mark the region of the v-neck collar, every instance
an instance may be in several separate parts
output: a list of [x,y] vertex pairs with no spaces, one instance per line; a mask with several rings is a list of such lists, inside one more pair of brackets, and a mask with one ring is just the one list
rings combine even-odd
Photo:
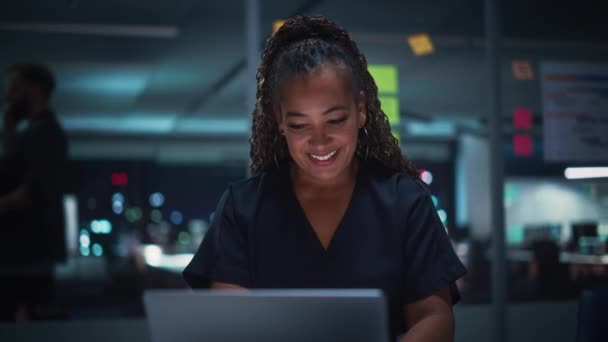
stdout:
[[322,243],[309,220],[295,192],[292,181],[288,162],[284,164],[284,171],[287,191],[289,200],[293,210],[298,217],[305,224],[302,228],[306,229],[308,235],[309,235],[323,255],[327,255],[334,249],[334,245],[344,229],[345,224],[348,220],[352,210],[355,201],[358,197],[358,193],[361,186],[361,176],[364,171],[365,163],[361,161],[359,161],[354,187],[349,200],[347,207],[339,221],[326,249]]

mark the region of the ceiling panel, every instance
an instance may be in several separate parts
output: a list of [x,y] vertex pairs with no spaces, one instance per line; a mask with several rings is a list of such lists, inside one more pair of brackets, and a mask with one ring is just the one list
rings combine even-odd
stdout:
[[[216,126],[224,120],[247,120],[251,110],[245,103],[245,88],[253,84],[239,68],[230,76],[245,56],[245,0],[203,1],[194,0],[152,1],[136,0],[120,1],[48,0],[0,1],[0,68],[18,61],[46,61],[57,73],[59,84],[54,102],[59,113],[69,118],[73,130],[113,129],[112,121],[155,134],[161,131],[178,132],[210,123]],[[395,64],[399,69],[401,112],[435,115],[439,117],[481,117],[488,106],[488,92],[483,39],[483,0],[371,1],[330,0],[322,1],[295,1],[261,0],[261,26],[262,39],[269,36],[273,20],[287,17],[304,8],[306,14],[326,14],[350,31],[371,64]],[[505,114],[515,104],[528,103],[539,114],[540,106],[536,80],[524,84],[511,79],[510,58],[526,58],[534,64],[546,59],[606,61],[608,54],[605,42],[607,27],[597,13],[571,2],[542,0],[536,1],[513,0],[505,3],[504,29],[508,36],[504,51]],[[407,34],[428,31],[436,41],[435,54],[423,57],[413,56],[406,43]],[[60,33],[6,29],[15,24],[24,25],[42,24],[69,25]],[[225,127],[242,127],[242,122],[232,122]],[[511,40],[518,37],[519,45]],[[167,35],[156,32],[175,32]]]

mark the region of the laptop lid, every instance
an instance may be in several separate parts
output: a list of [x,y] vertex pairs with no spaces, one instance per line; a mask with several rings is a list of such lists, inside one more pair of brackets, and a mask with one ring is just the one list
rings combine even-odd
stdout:
[[381,291],[377,290],[258,290],[236,291],[201,290],[149,290],[144,293],[144,301],[152,342],[222,342],[245,341],[287,341],[291,342],[330,341],[368,342],[373,341],[389,341],[386,303]]

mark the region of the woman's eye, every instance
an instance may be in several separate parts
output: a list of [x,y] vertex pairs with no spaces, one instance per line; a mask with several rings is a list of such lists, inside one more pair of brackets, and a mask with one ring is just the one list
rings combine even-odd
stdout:
[[333,125],[337,125],[342,123],[346,121],[347,117],[343,117],[341,118],[327,121],[329,122],[329,123]]
[[289,126],[291,129],[298,130],[305,128],[307,126],[304,124],[290,124]]

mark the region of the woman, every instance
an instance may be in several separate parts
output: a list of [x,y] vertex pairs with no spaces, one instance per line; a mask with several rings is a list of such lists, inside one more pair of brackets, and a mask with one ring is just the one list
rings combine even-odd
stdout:
[[466,272],[454,253],[429,196],[411,163],[403,157],[397,141],[392,135],[387,118],[380,108],[376,86],[367,69],[366,60],[346,31],[324,17],[297,17],[289,20],[268,40],[257,75],[258,85],[251,140],[252,178],[230,185],[220,201],[210,230],[193,259],[184,272],[185,279],[191,287],[235,288],[382,288],[389,299],[392,336],[396,337],[406,331],[405,341],[448,341],[453,339],[454,324],[451,307],[458,295],[453,283]]

